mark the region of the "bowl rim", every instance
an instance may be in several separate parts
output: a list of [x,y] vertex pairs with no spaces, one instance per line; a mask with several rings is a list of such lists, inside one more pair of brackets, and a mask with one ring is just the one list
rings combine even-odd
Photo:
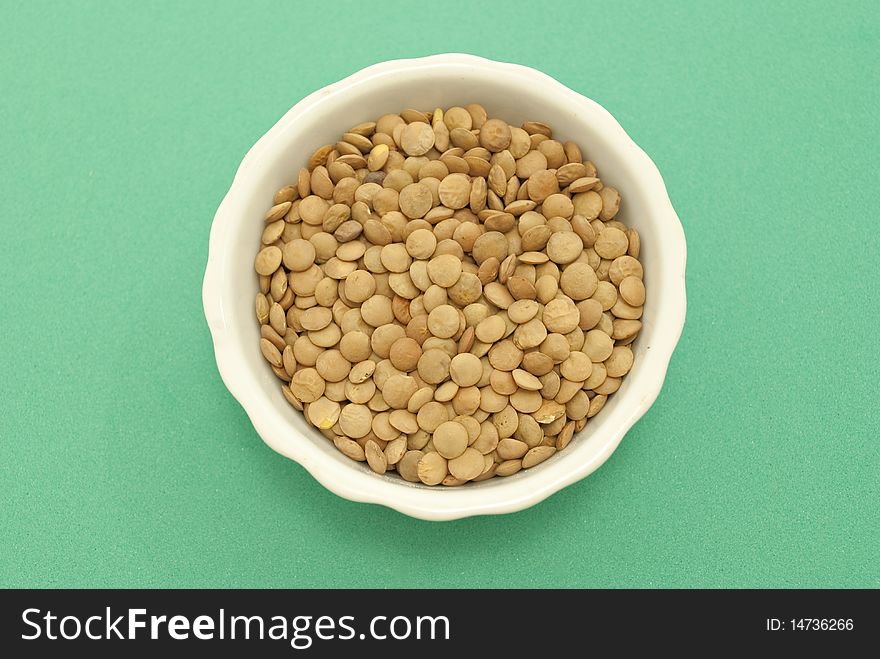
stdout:
[[[523,65],[496,61],[463,53],[446,53],[417,58],[391,60],[371,65],[306,96],[285,113],[246,153],[212,221],[202,293],[204,311],[212,337],[216,363],[224,384],[245,411],[259,436],[274,450],[299,463],[323,486],[343,498],[358,502],[379,504],[416,518],[435,521],[453,520],[476,515],[512,513],[536,504],[569,485],[591,474],[609,458],[632,426],[647,411],[659,395],[674,350],[682,332],[686,314],[686,243],[683,228],[670,200],[662,176],[654,163],[604,107],[538,70]],[[225,319],[222,280],[225,254],[223,250],[237,221],[231,203],[277,135],[305,113],[350,89],[380,77],[396,76],[408,71],[450,67],[489,69],[542,87],[569,103],[576,103],[589,112],[590,120],[615,142],[615,148],[633,168],[641,184],[656,201],[655,211],[664,228],[664,269],[671,295],[665,295],[664,324],[656,327],[648,355],[653,366],[640,374],[638,405],[633,407],[618,426],[609,429],[603,445],[587,461],[541,479],[537,470],[527,482],[530,487],[499,487],[482,491],[480,496],[458,496],[465,488],[423,488],[379,478],[347,467],[341,478],[339,465],[312,449],[309,442],[284,442],[272,405],[263,397],[258,387],[249,387],[245,352],[231,340]],[[506,496],[498,497],[498,491],[510,490]]]

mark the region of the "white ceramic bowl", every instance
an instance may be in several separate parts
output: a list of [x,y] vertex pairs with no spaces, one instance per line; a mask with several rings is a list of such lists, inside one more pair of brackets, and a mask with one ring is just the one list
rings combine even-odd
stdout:
[[[271,448],[303,465],[321,484],[344,498],[383,505],[412,516],[432,520],[448,520],[474,515],[513,512],[532,505],[596,470],[616,448],[627,431],[657,398],[685,319],[685,237],[657,168],[605,109],[535,69],[456,53],[416,59],[389,61],[362,70],[301,100],[253,146],[245,157],[213,220],[203,291],[204,309],[213,338],[217,364],[227,388],[245,409],[258,433]],[[257,284],[253,261],[262,228],[262,217],[276,190],[289,182],[317,146],[336,141],[345,128],[407,107],[428,108],[462,105],[473,102],[483,103],[489,113],[517,125],[529,119],[549,123],[558,139],[576,141],[607,183],[619,188],[623,197],[620,219],[640,231],[648,297],[641,334],[634,345],[635,365],[605,407],[568,446],[541,465],[514,475],[455,488],[430,487],[405,482],[393,474],[378,477],[363,464],[349,460],[307,423],[282,397],[278,380],[261,356],[253,305]]]

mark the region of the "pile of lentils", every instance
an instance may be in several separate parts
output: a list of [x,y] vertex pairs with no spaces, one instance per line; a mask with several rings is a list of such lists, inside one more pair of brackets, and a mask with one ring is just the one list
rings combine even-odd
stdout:
[[261,351],[282,384],[285,399],[351,460],[364,461],[379,475],[394,470],[406,481],[451,486],[512,474],[539,464],[567,446],[618,388],[634,362],[630,345],[640,332],[645,293],[639,234],[616,219],[621,202],[619,191],[603,183],[575,143],[554,140],[550,126],[531,120],[516,128],[474,104],[429,112],[409,109],[352,127],[338,142],[318,148],[292,183],[278,190],[267,214],[255,268],[260,278],[255,311],[261,327]]

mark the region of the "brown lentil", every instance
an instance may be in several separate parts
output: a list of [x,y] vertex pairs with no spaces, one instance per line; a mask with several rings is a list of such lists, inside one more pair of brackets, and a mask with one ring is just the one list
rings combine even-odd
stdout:
[[428,112],[412,108],[357,125],[335,142],[318,148],[289,183],[278,190],[261,219],[260,246],[253,265],[260,282],[254,308],[260,327],[260,351],[283,383],[282,395],[347,456],[380,474],[396,470],[405,481],[454,486],[529,469],[563,449],[617,390],[634,363],[633,341],[639,333],[646,298],[639,233],[620,221],[621,194],[604,183],[576,143],[556,140],[550,127],[536,120],[514,127],[473,104]]

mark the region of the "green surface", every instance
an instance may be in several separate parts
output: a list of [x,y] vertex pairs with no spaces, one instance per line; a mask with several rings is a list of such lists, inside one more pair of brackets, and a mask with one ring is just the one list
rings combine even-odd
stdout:
[[[435,3],[232,3],[4,2],[0,27],[0,288],[2,295],[0,342],[0,586],[880,586],[880,458],[878,400],[878,136],[880,12],[874,3],[527,3],[447,2]],[[375,61],[447,51],[464,51],[535,66],[603,104],[654,159],[664,176],[688,236],[688,322],[658,401],[599,472],[526,512],[436,525],[339,499],[262,443],[218,376],[199,296],[210,221],[244,153],[290,106],[308,93]]]

